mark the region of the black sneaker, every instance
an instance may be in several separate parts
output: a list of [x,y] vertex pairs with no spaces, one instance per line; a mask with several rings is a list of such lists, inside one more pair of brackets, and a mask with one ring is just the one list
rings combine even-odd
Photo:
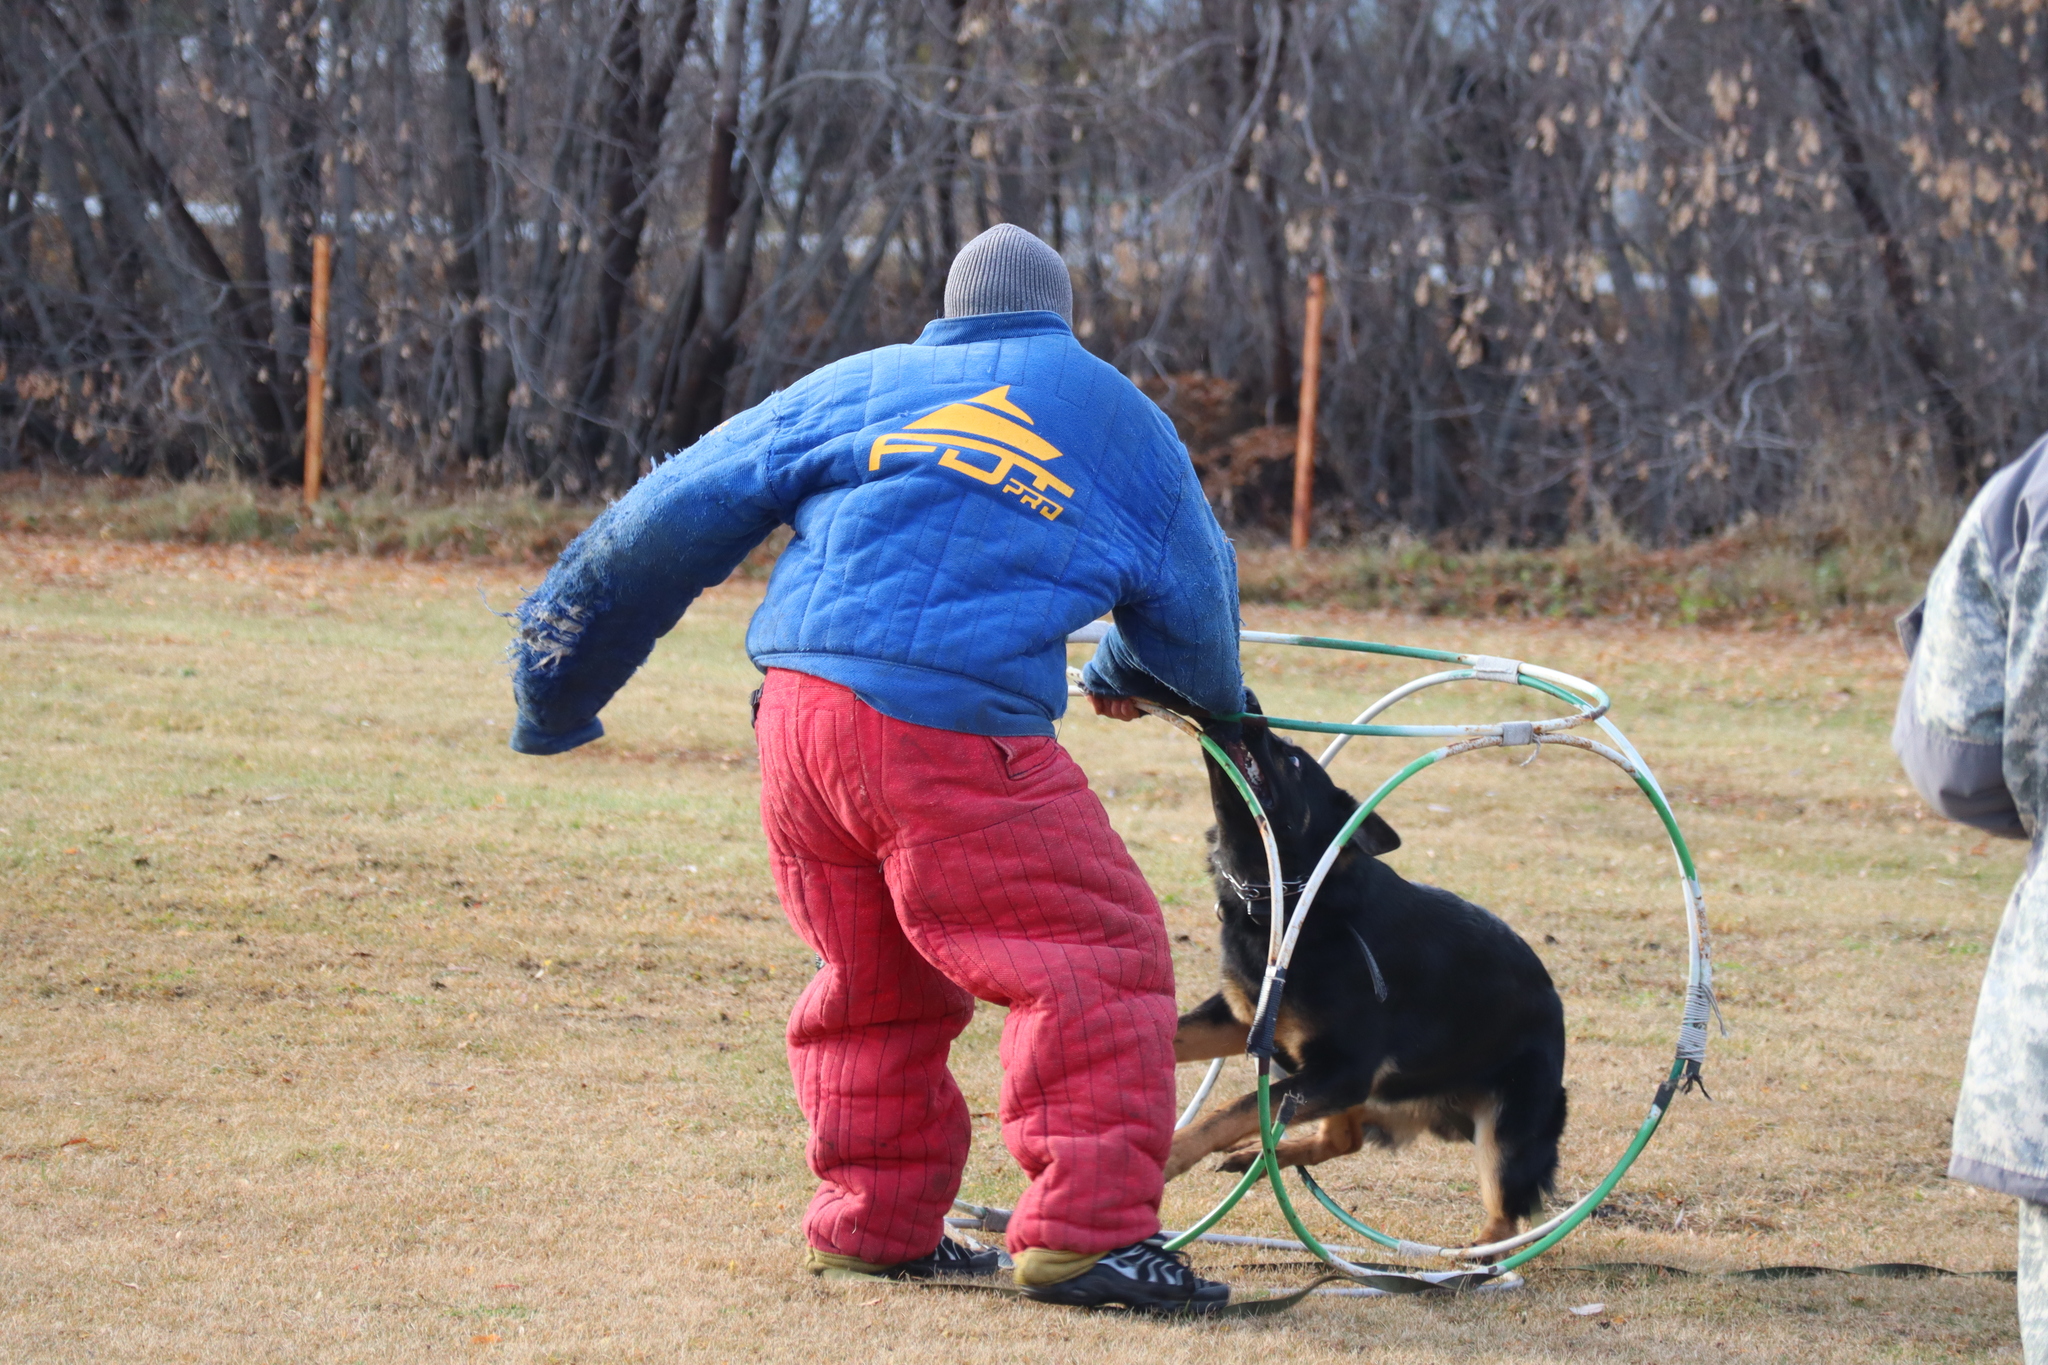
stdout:
[[996,1248],[973,1249],[947,1236],[926,1256],[894,1265],[880,1272],[882,1277],[892,1279],[930,1279],[987,1276],[995,1274],[999,1268],[1001,1252]]
[[1190,1269],[1185,1254],[1163,1250],[1163,1237],[1154,1237],[1105,1254],[1090,1269],[1077,1276],[1054,1284],[1022,1287],[1022,1295],[1038,1301],[1080,1307],[1120,1306],[1146,1312],[1207,1312],[1223,1307],[1231,1297],[1229,1285],[1200,1278]]

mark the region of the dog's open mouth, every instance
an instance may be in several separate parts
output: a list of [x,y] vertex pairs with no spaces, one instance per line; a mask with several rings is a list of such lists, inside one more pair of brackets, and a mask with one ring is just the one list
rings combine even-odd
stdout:
[[1242,740],[1230,740],[1221,742],[1220,746],[1242,774],[1266,813],[1271,814],[1274,795],[1269,777]]
[[1259,761],[1254,752],[1254,744],[1261,750],[1269,751],[1272,732],[1263,719],[1263,712],[1256,695],[1247,689],[1245,693],[1245,712],[1243,718],[1223,733],[1215,722],[1203,721],[1203,728],[1224,752],[1246,780],[1264,812],[1269,815],[1273,814],[1276,797],[1270,766]]

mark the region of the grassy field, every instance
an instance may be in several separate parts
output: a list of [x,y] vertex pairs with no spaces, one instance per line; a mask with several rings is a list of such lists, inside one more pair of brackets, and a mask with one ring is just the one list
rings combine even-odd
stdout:
[[[0,535],[0,1357],[10,1361],[816,1360],[1107,1361],[1660,1361],[2018,1360],[2011,1286],[1991,1280],[1614,1281],[1571,1266],[1645,1260],[1710,1271],[1768,1264],[1913,1260],[1972,1270],[2013,1264],[2011,1203],[1944,1180],[1948,1121],[1979,973],[2020,851],[1921,816],[1884,744],[1900,659],[1869,630],[1804,632],[1436,620],[1254,605],[1250,625],[1489,650],[1581,672],[1616,694],[1616,715],[1671,787],[1703,867],[1731,1036],[1713,1040],[1707,1100],[1687,1097],[1604,1215],[1532,1269],[1524,1291],[1440,1301],[1318,1301],[1276,1320],[1198,1326],[1135,1322],[910,1288],[832,1289],[801,1275],[797,1217],[811,1187],[781,1051],[782,1019],[812,966],[775,907],[760,842],[742,632],[758,583],[709,594],[607,713],[608,739],[554,760],[509,754],[500,610],[538,571]],[[1391,800],[1402,870],[1490,904],[1540,947],[1567,999],[1573,1113],[1560,1190],[1575,1195],[1607,1168],[1668,1062],[1683,972],[1681,903],[1649,809],[1611,768],[1560,750],[1525,768],[1495,752],[1430,771]],[[1166,904],[1185,1003],[1213,989],[1214,924],[1199,862],[1207,792],[1187,743],[1155,723],[1124,726],[1076,714],[1063,731]],[[1460,1240],[1479,1218],[1469,1149],[1430,1145],[1325,1166],[1342,1198],[1410,1237]],[[1275,713],[1345,716],[1408,669],[1264,649],[1246,667]],[[983,1010],[955,1056],[977,1123],[968,1197],[1008,1204],[1021,1179],[994,1137],[998,1011]],[[1414,703],[1412,718],[1536,715],[1532,705],[1471,684]],[[1206,1248],[1197,1263],[1247,1286],[1300,1283],[1304,1269]],[[1418,745],[1358,742],[1335,771],[1364,789]],[[1192,1218],[1227,1185],[1204,1170],[1169,1189],[1168,1220]],[[1254,1197],[1230,1230],[1278,1232],[1278,1212]]]

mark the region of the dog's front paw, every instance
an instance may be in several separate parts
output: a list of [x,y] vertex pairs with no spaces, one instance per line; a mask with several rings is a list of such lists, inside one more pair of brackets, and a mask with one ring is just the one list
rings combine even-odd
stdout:
[[1260,1156],[1261,1148],[1255,1144],[1229,1154],[1216,1168],[1219,1172],[1240,1174],[1249,1169]]

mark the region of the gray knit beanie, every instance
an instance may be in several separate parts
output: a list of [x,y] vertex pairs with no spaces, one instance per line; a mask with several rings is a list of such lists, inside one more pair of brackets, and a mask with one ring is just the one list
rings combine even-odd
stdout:
[[1063,260],[1049,245],[1027,230],[1008,224],[998,224],[973,239],[959,252],[950,269],[944,293],[944,317],[953,318],[1035,310],[1053,311],[1072,325],[1072,283]]

